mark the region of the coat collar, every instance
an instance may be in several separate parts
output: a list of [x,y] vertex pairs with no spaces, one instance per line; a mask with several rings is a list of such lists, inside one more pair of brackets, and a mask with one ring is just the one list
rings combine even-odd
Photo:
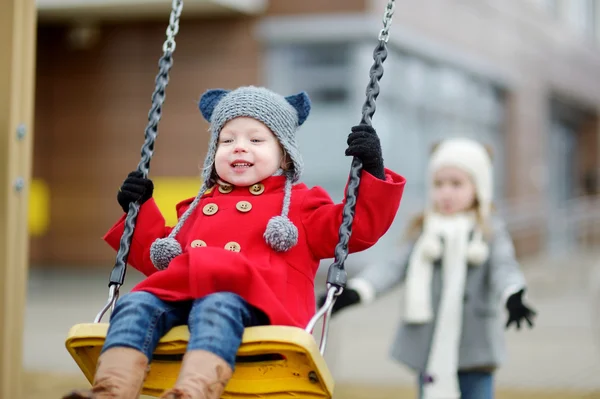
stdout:
[[[259,196],[272,193],[283,192],[285,186],[286,176],[282,175],[271,176],[251,186],[245,187],[222,184],[216,184],[205,192],[202,198],[225,196]],[[182,207],[190,205],[196,197],[191,197],[180,202],[175,206],[178,213]],[[298,183],[293,186],[296,187],[304,187],[304,183]]]
[[286,180],[286,176],[281,175],[277,176],[271,176],[250,186],[242,187],[244,186],[236,186],[220,181],[207,192],[205,196],[215,197],[222,196],[246,196],[250,195],[255,196],[259,196],[276,192],[282,192],[284,188]]

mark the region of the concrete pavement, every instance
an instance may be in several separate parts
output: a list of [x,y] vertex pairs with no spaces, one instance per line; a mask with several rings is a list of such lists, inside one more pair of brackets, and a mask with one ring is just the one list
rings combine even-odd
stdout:
[[[546,391],[557,389],[584,393],[600,390],[600,330],[593,322],[594,312],[599,313],[598,298],[593,299],[592,278],[600,275],[600,263],[598,253],[587,252],[560,259],[541,258],[524,260],[523,267],[530,284],[529,300],[540,313],[534,330],[508,331],[506,336],[509,360],[497,375],[498,387],[523,388]],[[64,348],[64,339],[72,324],[92,321],[107,299],[108,270],[31,268],[27,301],[24,343],[24,367],[29,371],[79,374],[79,370]],[[412,386],[414,378],[407,370],[388,359],[388,350],[400,316],[402,299],[400,289],[396,291],[372,305],[347,311],[335,319],[331,327],[326,358],[338,384],[389,385]],[[123,292],[128,291],[141,277],[135,270],[129,270]],[[595,285],[600,294],[600,277]]]

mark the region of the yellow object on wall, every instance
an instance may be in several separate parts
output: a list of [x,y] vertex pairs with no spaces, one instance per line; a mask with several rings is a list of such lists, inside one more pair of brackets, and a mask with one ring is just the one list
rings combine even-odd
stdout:
[[[175,209],[175,205],[187,198],[194,197],[198,194],[201,181],[199,177],[156,177],[151,180],[154,182],[154,199],[158,207],[164,216],[168,226],[174,226],[177,222],[177,213]],[[40,179],[32,179],[31,184],[31,189],[29,195],[29,208],[27,224],[30,236],[35,237],[43,236],[47,231],[50,224],[50,188],[46,182]]]
[[43,180],[37,179],[32,179],[30,188],[28,208],[28,229],[30,236],[40,236],[44,235],[48,228],[50,221],[50,191],[48,185]]
[[[188,198],[196,196],[200,187],[201,181],[199,177],[154,177],[154,199],[165,218],[167,226],[173,226],[177,223],[177,218],[175,206],[181,201]],[[29,196],[28,213],[28,228],[30,236],[35,237],[43,236],[47,232],[50,222],[50,188],[45,181],[38,179],[32,179]]]
[[180,202],[185,199],[196,196],[200,188],[201,182],[200,177],[153,177],[154,187],[154,192],[153,196],[156,203],[164,217],[168,226],[174,226],[177,222],[177,216],[175,206]]

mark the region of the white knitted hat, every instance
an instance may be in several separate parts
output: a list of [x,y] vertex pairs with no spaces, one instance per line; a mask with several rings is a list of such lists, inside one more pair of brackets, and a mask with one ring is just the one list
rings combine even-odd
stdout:
[[487,219],[490,214],[493,195],[493,171],[491,158],[484,146],[473,140],[465,138],[453,138],[442,141],[434,151],[430,158],[429,167],[429,178],[430,190],[432,189],[433,179],[433,175],[440,167],[447,166],[451,166],[456,167],[468,173],[474,181],[479,207],[480,214],[482,218]]

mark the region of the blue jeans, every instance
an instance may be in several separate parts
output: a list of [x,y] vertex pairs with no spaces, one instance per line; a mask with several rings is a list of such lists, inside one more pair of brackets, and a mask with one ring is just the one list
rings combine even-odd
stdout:
[[[461,399],[494,399],[494,393],[493,374],[489,372],[480,372],[470,371],[468,372],[458,372],[459,385],[461,393]],[[419,399],[423,398],[423,376],[419,375]]]
[[126,294],[118,300],[110,319],[109,327],[102,352],[112,347],[129,347],[143,352],[150,361],[159,340],[173,327],[186,324],[189,326],[190,334],[187,350],[205,350],[213,353],[225,360],[234,369],[237,351],[241,343],[244,328],[268,323],[265,315],[236,294],[225,292],[213,294],[193,301],[167,302],[150,293],[138,291]]

